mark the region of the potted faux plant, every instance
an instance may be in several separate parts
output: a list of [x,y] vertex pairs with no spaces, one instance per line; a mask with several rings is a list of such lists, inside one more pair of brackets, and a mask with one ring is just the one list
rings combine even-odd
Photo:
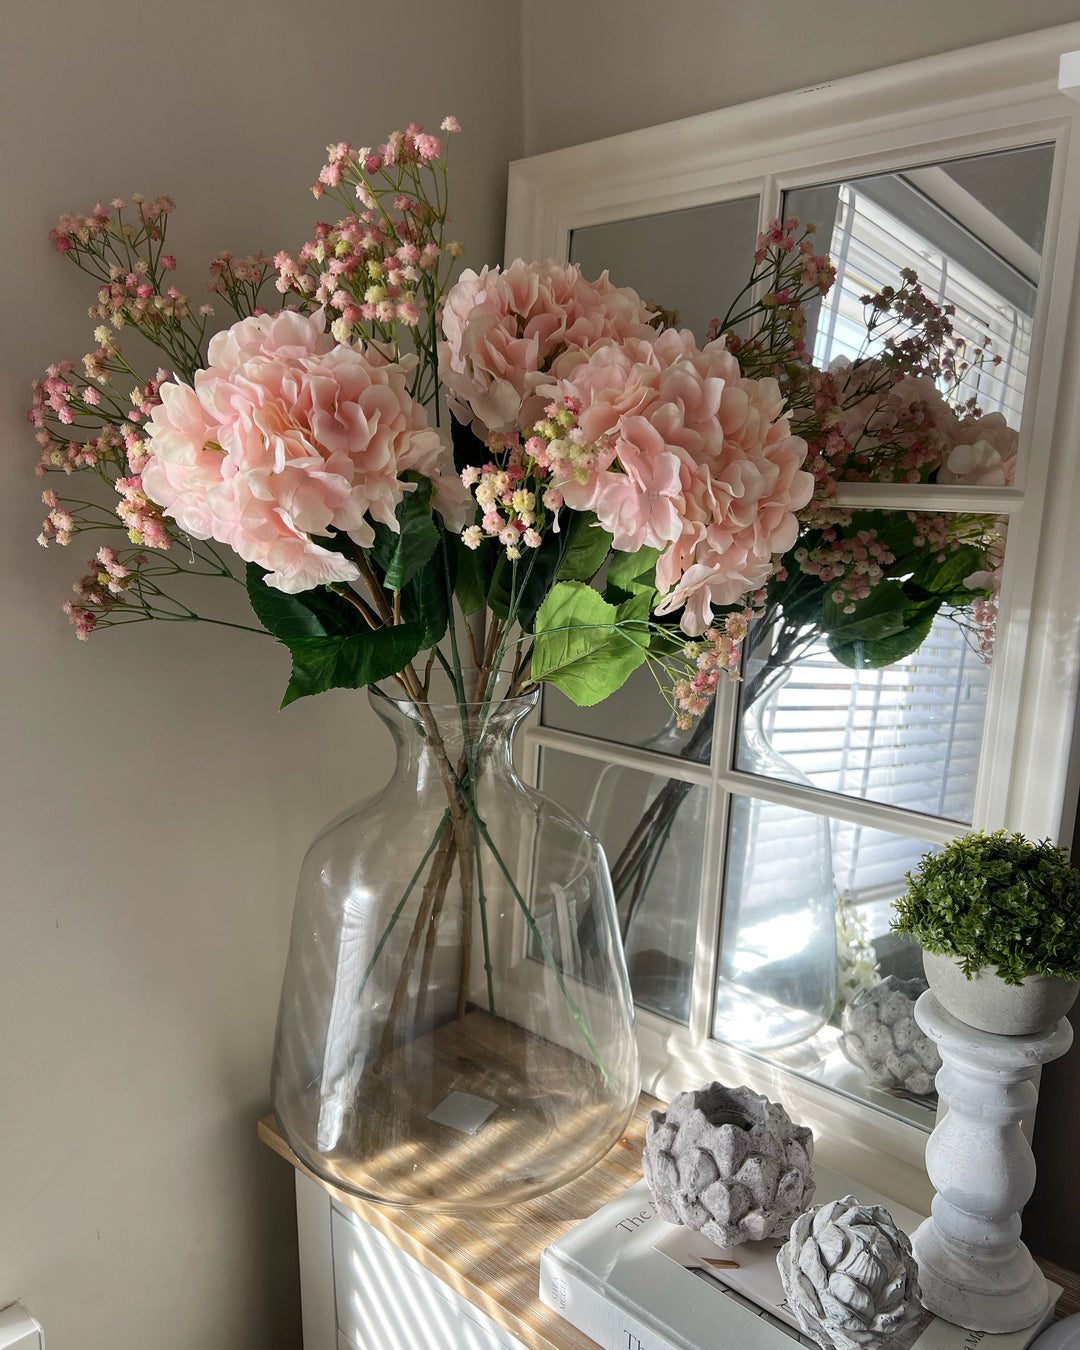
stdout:
[[1068,1011],[1080,990],[1080,872],[1069,864],[1067,854],[1047,840],[1033,844],[1021,835],[1003,831],[971,833],[953,841],[939,852],[925,855],[896,906],[893,931],[911,936],[923,947],[926,976],[939,1002],[954,1016],[980,1030],[1008,1035],[1032,1034],[1056,1022]]

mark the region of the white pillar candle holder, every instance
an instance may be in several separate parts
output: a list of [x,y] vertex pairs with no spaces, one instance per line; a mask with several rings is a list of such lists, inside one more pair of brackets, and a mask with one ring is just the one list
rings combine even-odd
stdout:
[[929,991],[917,1001],[916,1022],[936,1042],[944,1065],[935,1080],[944,1112],[927,1144],[926,1169],[936,1190],[931,1215],[912,1235],[924,1305],[939,1316],[968,1329],[1005,1333],[1029,1327],[1044,1317],[1049,1299],[1046,1281],[1021,1239],[1021,1211],[1034,1189],[1036,1170],[1031,1147],[1021,1128],[1021,1120],[1035,1111],[1040,1066],[1065,1054],[1072,1042],[1072,1028],[1066,1019],[1034,1035],[1008,1036],[979,1031],[951,1016]]

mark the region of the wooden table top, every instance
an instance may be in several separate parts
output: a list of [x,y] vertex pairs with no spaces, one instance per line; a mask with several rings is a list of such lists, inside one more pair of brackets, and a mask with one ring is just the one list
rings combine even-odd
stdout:
[[[595,1344],[538,1300],[539,1256],[544,1247],[641,1179],[641,1158],[648,1112],[661,1104],[644,1093],[625,1135],[599,1164],[565,1187],[521,1205],[500,1210],[458,1215],[374,1205],[330,1186],[308,1170],[286,1144],[272,1115],[258,1122],[259,1136],[267,1145],[326,1190],[343,1207],[354,1212],[516,1338],[537,1350],[596,1350]],[[1065,1289],[1058,1306],[1057,1317],[1080,1311],[1080,1276],[1040,1259],[1042,1270]]]

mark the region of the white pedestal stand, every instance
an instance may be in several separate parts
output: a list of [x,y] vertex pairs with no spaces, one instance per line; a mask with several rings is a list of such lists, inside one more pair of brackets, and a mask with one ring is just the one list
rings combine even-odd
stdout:
[[1003,1036],[976,1030],[948,1014],[928,991],[919,998],[915,1013],[918,1024],[937,1044],[944,1065],[937,1075],[938,1094],[948,1110],[931,1135],[926,1152],[927,1172],[936,1189],[931,1215],[912,1235],[925,1307],[953,1323],[976,1331],[1009,1332],[1029,1327],[1044,1315],[1049,1298],[1045,1279],[1021,1239],[1020,1212],[1034,1189],[1036,1170],[1032,1150],[1019,1125],[1022,1118],[1035,1110],[1038,1095],[1035,1081],[1041,1065],[1066,1053],[1072,1041],[1072,1029],[1067,1020],[1031,1036]]

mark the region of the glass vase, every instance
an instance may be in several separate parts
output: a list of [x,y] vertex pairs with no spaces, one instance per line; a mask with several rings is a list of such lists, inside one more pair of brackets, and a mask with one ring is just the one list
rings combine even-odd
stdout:
[[411,702],[372,687],[368,696],[394,739],[398,762],[388,785],[329,824],[312,843],[302,866],[280,1008],[272,1073],[272,1104],[285,1139],[306,1167],[337,1187],[385,1204],[457,1211],[513,1204],[555,1188],[587,1170],[621,1136],[636,1104],[640,1080],[631,1001],[606,860],[599,842],[575,816],[520,781],[512,757],[514,733],[535,704],[536,694],[476,704]]
[[[603,841],[619,840],[621,847],[613,849],[612,876],[623,944],[635,999],[638,1006],[684,1024],[689,1020],[702,863],[709,797],[707,788],[673,778],[662,771],[650,774],[619,764],[606,764],[598,776],[584,815]],[[688,739],[672,715],[666,725],[640,747],[661,754],[706,763],[710,750],[712,717]]]
[[[838,982],[835,896],[829,823],[826,817],[762,799],[735,794],[731,800],[720,951],[713,1036],[730,1044],[760,1050],[776,1049],[809,1039],[830,1019],[836,1003]],[[747,662],[747,686],[758,691],[741,718],[736,768],[776,783],[796,783],[810,787],[812,781],[774,749],[768,731],[774,705],[791,674],[788,668],[769,673],[762,686],[751,662]]]

